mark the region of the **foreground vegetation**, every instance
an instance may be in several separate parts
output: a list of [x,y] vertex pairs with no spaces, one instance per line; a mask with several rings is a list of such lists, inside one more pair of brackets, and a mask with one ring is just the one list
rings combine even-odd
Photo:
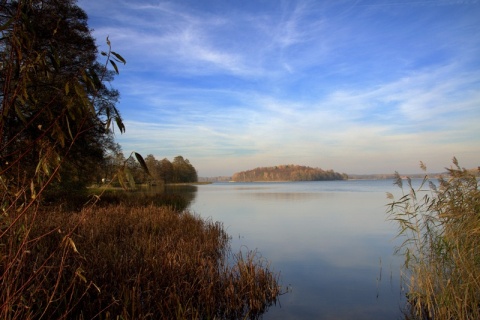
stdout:
[[206,220],[187,212],[179,213],[166,207],[114,205],[104,207],[88,208],[75,212],[33,210],[20,217],[10,216],[11,220],[20,219],[16,225],[8,229],[2,239],[1,248],[2,258],[0,266],[2,290],[0,294],[0,318],[9,319],[143,319],[256,318],[278,299],[280,292],[277,275],[269,269],[268,263],[254,252],[233,254],[230,250],[228,236],[220,223]]
[[390,194],[391,202],[388,210],[391,219],[399,224],[399,237],[403,237],[404,241],[397,251],[405,257],[403,280],[406,286],[408,303],[407,310],[408,316],[414,319],[480,319],[480,192],[476,176],[478,174],[460,167],[454,158],[452,168],[448,169],[448,176],[439,178],[437,187],[426,175],[420,188],[415,189],[408,178],[408,187],[404,190],[402,179],[397,175],[396,183],[404,192],[403,196],[397,200]]

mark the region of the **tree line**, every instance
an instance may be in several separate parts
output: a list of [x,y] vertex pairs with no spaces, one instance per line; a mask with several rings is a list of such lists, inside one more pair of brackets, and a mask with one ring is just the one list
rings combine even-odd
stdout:
[[266,167],[261,167],[250,170],[235,173],[232,177],[232,181],[241,182],[266,181],[310,181],[333,180],[341,180],[348,179],[347,174],[341,174],[332,170],[323,170],[323,169],[297,165],[278,165],[280,166]]
[[[118,147],[117,150],[107,155],[104,162],[103,169],[99,171],[96,177],[96,183],[101,183],[110,182],[111,177],[114,177],[113,183],[116,185],[118,182],[118,177],[114,178],[122,169],[126,170],[128,175],[132,177],[135,184],[145,184],[156,185],[172,183],[186,183],[198,181],[198,175],[196,170],[189,160],[180,155],[175,157],[172,161],[164,157],[162,160],[157,160],[154,155],[150,154],[144,158],[138,159],[135,157],[126,158],[121,150]],[[146,166],[147,170],[142,167]]]

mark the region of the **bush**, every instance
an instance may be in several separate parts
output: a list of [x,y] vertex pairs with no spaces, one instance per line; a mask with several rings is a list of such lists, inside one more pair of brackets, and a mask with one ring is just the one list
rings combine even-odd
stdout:
[[[448,169],[448,177],[440,177],[437,187],[426,175],[420,188],[414,189],[409,178],[407,191],[399,200],[393,200],[393,194],[388,195],[393,201],[389,205],[388,211],[390,218],[399,224],[399,237],[406,239],[396,251],[405,257],[403,279],[407,289],[408,312],[414,319],[480,319],[480,193],[476,176],[473,172],[460,167],[454,157],[452,168]],[[402,180],[397,173],[396,184],[404,191]],[[428,184],[429,188],[422,188]]]

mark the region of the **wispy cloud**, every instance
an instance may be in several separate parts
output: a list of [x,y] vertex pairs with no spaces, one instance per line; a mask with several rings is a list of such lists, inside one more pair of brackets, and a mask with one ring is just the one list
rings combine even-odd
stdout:
[[113,85],[120,90],[122,97],[120,108],[127,124],[127,133],[117,138],[125,150],[135,150],[161,158],[183,155],[190,159],[202,175],[228,174],[254,166],[293,163],[324,167],[347,172],[369,172],[416,171],[419,159],[431,164],[440,171],[455,154],[467,165],[476,167],[480,150],[480,130],[477,123],[480,118],[480,27],[478,20],[480,5],[469,2],[464,5],[447,1],[305,1],[272,3],[251,1],[232,3],[211,0],[204,3],[159,1],[83,1],[79,4],[89,12],[95,36],[100,40],[109,35],[115,49],[128,60]]

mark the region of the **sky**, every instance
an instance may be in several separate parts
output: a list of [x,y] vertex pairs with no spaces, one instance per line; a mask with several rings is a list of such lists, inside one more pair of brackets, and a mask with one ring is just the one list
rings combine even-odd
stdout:
[[454,155],[462,167],[475,168],[480,165],[480,0],[359,0],[355,1],[197,0],[172,1],[154,0],[79,0],[78,4],[89,16],[89,24],[100,50],[106,50],[106,36],[110,39],[114,51],[122,55],[128,63],[119,67],[120,73],[111,84],[121,93],[119,107],[127,130],[122,135],[116,129],[116,139],[126,155],[134,151],[144,155],[152,154],[159,160],[180,155],[189,160],[202,177],[229,176],[236,172],[260,167],[287,164],[303,165],[352,174],[387,173],[418,173],[420,160],[426,164],[429,172],[440,172],[451,165]]

